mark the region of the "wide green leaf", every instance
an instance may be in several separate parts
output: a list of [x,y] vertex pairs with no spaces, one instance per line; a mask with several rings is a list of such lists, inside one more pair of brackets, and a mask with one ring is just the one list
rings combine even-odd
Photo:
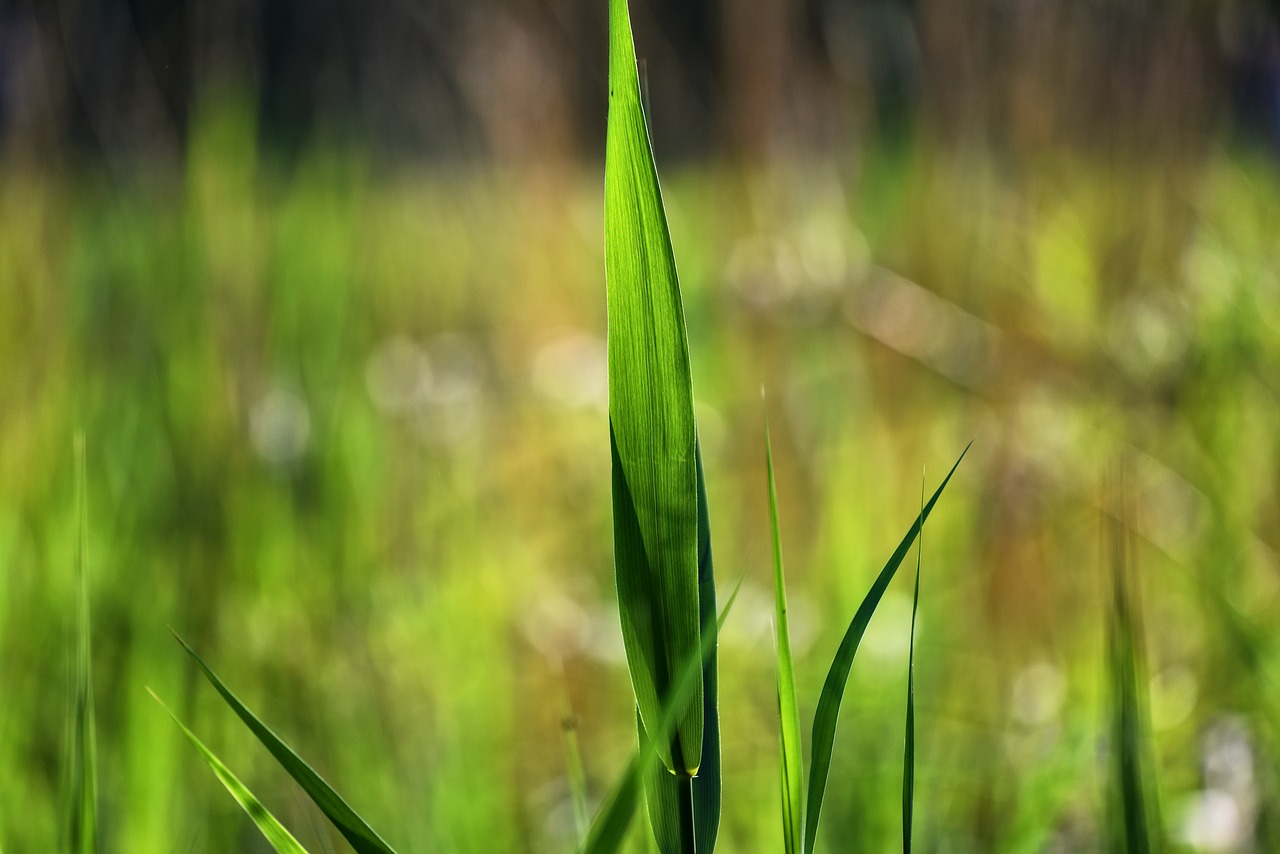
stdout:
[[260,830],[274,849],[281,854],[306,854],[306,850],[296,839],[261,803],[256,797],[225,765],[152,691],[151,695],[169,715],[205,761],[219,780]]
[[[661,771],[655,741],[646,738],[641,740],[619,780],[596,816],[580,854],[612,854],[620,849],[624,842],[642,793],[644,778],[655,768]],[[670,732],[675,722],[677,708],[685,702],[694,682],[694,677],[702,671],[702,662],[715,648],[715,634],[704,633],[699,650],[681,665],[670,701],[663,707],[659,727],[655,732],[660,736]],[[738,580],[719,616],[716,626],[717,633],[722,628],[737,598],[742,581]]]
[[72,744],[71,797],[69,821],[70,849],[77,854],[90,854],[97,850],[97,768],[92,661],[90,598],[88,567],[87,483],[84,434],[77,434],[74,440],[75,478],[77,498],[77,531],[75,568],[78,599],[75,624],[76,646],[72,706]]
[[830,768],[838,715],[849,673],[859,644],[873,614],[896,571],[909,550],[922,524],[927,518],[967,451],[966,447],[900,543],[873,583],[856,612],[842,640],[824,683],[813,723],[811,742],[812,751],[807,801],[804,853],[809,854],[813,851],[817,836],[817,829]]
[[[662,854],[683,854],[713,851],[718,833],[721,807],[721,784],[719,721],[717,702],[717,669],[715,587],[709,521],[700,449],[698,459],[699,600],[703,626],[702,633],[704,647],[710,643],[709,651],[704,654],[702,667],[704,732],[698,775],[690,780],[670,774],[658,763],[651,763],[645,778],[645,791],[651,827]],[[648,739],[643,723],[637,719],[639,737],[642,744]]]
[[769,431],[766,423],[766,463],[774,563],[776,652],[777,656],[777,690],[780,725],[780,767],[784,848],[785,854],[800,854],[803,836],[803,781],[799,707],[789,632],[782,551],[774,468]]
[[394,850],[354,811],[336,791],[287,744],[246,707],[194,650],[181,638],[175,635],[216,690],[284,769],[300,786],[359,854],[394,854]]
[[[671,243],[643,107],[626,0],[611,0],[609,94],[605,181],[605,244],[608,314],[608,361],[616,577],[624,646],[641,719],[651,734],[656,731],[678,667],[699,649],[697,467],[692,384],[682,302]],[[696,775],[702,751],[704,704],[700,669],[687,699],[677,713],[673,737],[655,746],[665,767],[685,777]]]

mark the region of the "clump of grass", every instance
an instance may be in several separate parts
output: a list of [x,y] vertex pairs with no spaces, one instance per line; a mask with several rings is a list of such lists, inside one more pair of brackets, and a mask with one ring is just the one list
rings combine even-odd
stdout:
[[[807,800],[802,801],[800,725],[786,611],[785,586],[771,444],[766,433],[766,466],[774,547],[775,615],[778,638],[777,643],[784,842],[785,851],[810,854],[816,846],[817,830],[829,774],[839,712],[851,667],[859,644],[885,591],[966,452],[966,448],[926,504],[923,499],[919,515],[873,583],[850,623],[826,677],[813,721]],[[909,674],[906,743],[904,749],[903,822],[904,847],[909,851],[914,783],[914,696],[912,679]],[[920,563],[918,554],[915,594],[913,602],[912,639],[909,673],[914,666],[914,622],[918,603]]]

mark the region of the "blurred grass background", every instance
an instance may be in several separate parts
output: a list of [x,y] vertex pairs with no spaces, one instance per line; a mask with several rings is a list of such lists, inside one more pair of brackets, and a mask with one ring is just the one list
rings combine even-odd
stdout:
[[[313,850],[342,850],[324,822],[184,660],[167,627],[178,632],[403,851],[567,851],[575,839],[562,727],[576,725],[593,798],[605,793],[632,747],[633,721],[613,591],[608,490],[602,217],[604,2],[357,4],[84,2],[11,4],[0,15],[0,844],[6,852],[53,851],[65,834],[75,531],[72,434],[86,433],[103,851],[264,851],[264,842],[144,690],[152,686]],[[772,415],[802,717],[806,726],[843,626],[917,509],[922,465],[933,482],[972,436],[977,442],[927,528],[917,660],[917,843],[933,851],[1093,851],[1104,834],[1107,754],[1105,483],[1123,467],[1145,637],[1151,743],[1165,827],[1175,850],[1280,851],[1280,254],[1279,37],[1274,4],[750,1],[682,4],[638,1],[633,12],[649,75],[655,142],[684,289],[720,583],[747,579],[720,648],[725,791],[722,851],[767,851],[781,842],[762,410]],[[891,850],[897,838],[910,579],[898,579],[873,622],[847,694],[821,834],[828,850]]]

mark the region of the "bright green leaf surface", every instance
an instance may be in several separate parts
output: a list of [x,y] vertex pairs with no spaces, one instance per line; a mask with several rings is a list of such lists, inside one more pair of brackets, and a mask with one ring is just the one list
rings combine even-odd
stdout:
[[[661,854],[685,854],[692,851],[709,852],[714,849],[719,827],[721,804],[721,782],[719,720],[717,701],[717,670],[715,588],[709,521],[700,449],[698,453],[698,500],[699,598],[703,629],[703,646],[711,644],[702,661],[704,734],[698,774],[691,781],[671,775],[659,763],[651,763],[644,781],[650,823]],[[638,720],[639,737],[642,744],[648,739],[643,724]]]
[[[642,779],[659,763],[655,743],[643,738],[621,777],[595,819],[580,854],[611,854],[619,850],[624,842],[641,795]],[[715,634],[705,632],[699,650],[682,664],[671,702],[664,706],[657,734],[668,733],[673,725],[677,706],[685,700],[703,661],[715,648]],[[719,616],[716,627],[717,633],[722,628],[736,600],[742,582],[739,580]]]
[[[696,436],[691,378],[682,304],[672,247],[642,104],[626,0],[610,0],[610,88],[606,153],[605,240],[608,310],[608,355],[616,578],[624,644],[641,719],[655,733],[677,667],[699,649]],[[656,747],[665,767],[686,777],[696,773],[702,750],[704,710],[702,676],[698,671],[689,699],[678,712],[673,739]]]

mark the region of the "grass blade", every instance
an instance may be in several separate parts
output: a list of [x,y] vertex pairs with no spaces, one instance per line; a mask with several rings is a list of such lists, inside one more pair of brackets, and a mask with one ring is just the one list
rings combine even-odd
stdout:
[[175,634],[177,639],[193,659],[216,690],[278,762],[300,786],[359,854],[394,854],[394,850],[345,802],[342,797],[289,746],[248,709],[229,689],[216,674],[187,643]]
[[574,713],[567,685],[564,692],[565,713],[562,722],[562,730],[566,755],[566,764],[570,794],[579,844],[586,839],[590,818],[587,803],[587,789],[586,778],[578,736],[578,721]]
[[[679,282],[643,107],[626,0],[610,0],[610,42],[609,99],[605,180],[605,244],[608,316],[608,360],[616,574],[624,647],[641,717],[649,733],[656,733],[679,666],[700,649],[696,432],[688,350]],[[665,767],[686,777],[695,775],[702,752],[704,691],[699,669],[688,697],[678,710],[672,739],[656,746]]]
[[858,645],[881,598],[927,517],[968,450],[967,446],[924,508],[879,574],[851,621],[827,675],[815,714],[811,737],[812,752],[807,801],[804,853],[811,854],[816,842],[816,833],[829,772],[839,711],[848,677]]
[[917,543],[917,561],[913,596],[909,651],[903,781],[902,804],[903,819],[902,824],[904,854],[910,854],[912,843],[914,800],[915,730],[914,683],[914,645],[916,618],[918,610],[923,542],[925,481],[922,475],[921,492],[921,510],[919,522],[919,537]]
[[[719,722],[717,703],[716,597],[708,513],[700,449],[697,456],[699,528],[699,602],[704,643],[710,643],[709,651],[704,652],[702,672],[704,732],[698,774],[691,780],[675,777],[657,763],[651,764],[645,777],[645,790],[651,826],[662,854],[677,854],[713,851],[717,837],[721,810],[721,784]],[[648,738],[642,721],[637,721],[641,744]]]
[[1159,848],[1153,827],[1155,805],[1154,790],[1146,772],[1149,765],[1145,743],[1145,708],[1141,688],[1143,668],[1138,607],[1130,576],[1130,558],[1131,542],[1123,520],[1124,498],[1122,485],[1117,510],[1108,520],[1112,591],[1109,625],[1109,670],[1112,713],[1111,794],[1109,805],[1111,813],[1111,850],[1125,854],[1143,854]]
[[76,581],[78,597],[76,619],[76,641],[72,733],[72,792],[69,822],[71,850],[77,854],[88,854],[97,850],[97,773],[96,740],[93,691],[90,598],[88,571],[87,485],[85,441],[82,433],[77,433],[74,442],[75,474],[77,497]]
[[181,730],[232,796],[253,821],[273,848],[280,854],[306,854],[306,850],[293,836],[261,803],[253,794],[221,761],[160,699],[153,691],[148,691]]
[[[580,854],[612,854],[620,849],[624,842],[640,798],[645,774],[658,764],[657,747],[651,740],[643,739],[621,777],[595,819],[586,841],[580,850]],[[698,655],[687,660],[680,669],[672,700],[663,709],[659,733],[669,732],[675,721],[678,701],[684,700],[693,683],[693,676],[701,670],[700,661],[714,649],[715,635],[705,634]],[[736,600],[742,583],[740,579],[717,619],[717,632],[722,628]]]
[[769,431],[766,422],[766,462],[774,563],[776,648],[777,656],[777,686],[780,726],[782,818],[785,854],[800,854],[803,836],[803,808],[802,751],[798,702],[789,633],[781,541],[774,468]]

